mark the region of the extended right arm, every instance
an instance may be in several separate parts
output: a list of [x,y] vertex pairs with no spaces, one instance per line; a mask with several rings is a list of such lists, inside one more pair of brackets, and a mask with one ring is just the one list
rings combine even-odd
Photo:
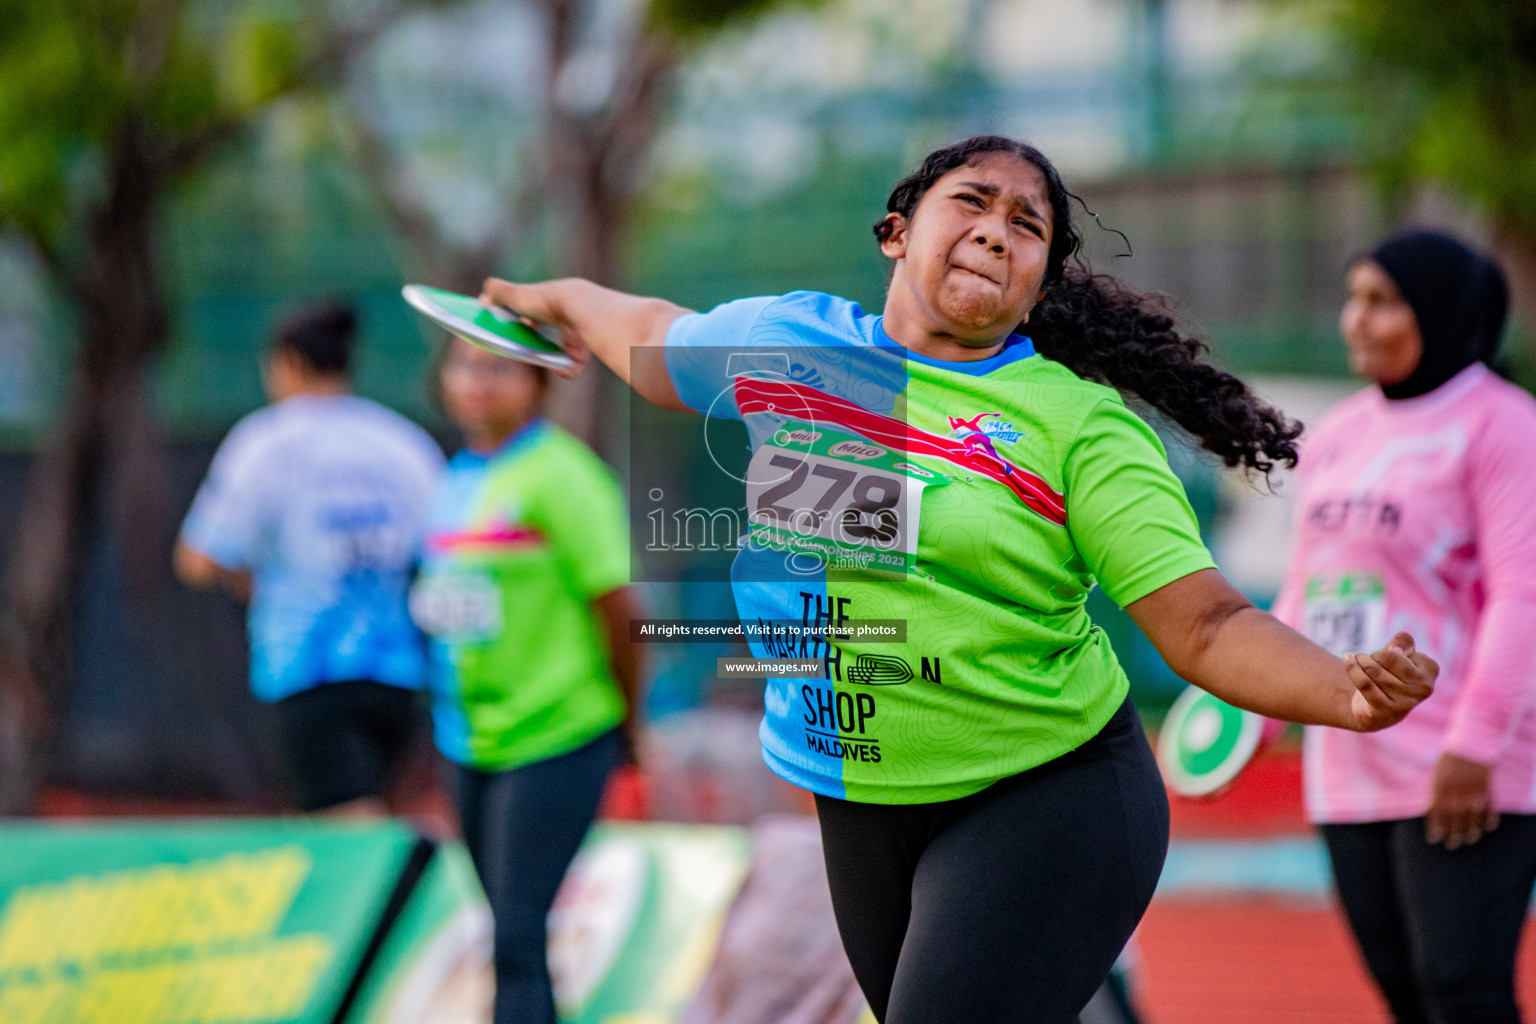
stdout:
[[1250,603],[1214,569],[1205,569],[1177,580],[1128,605],[1126,609],[1176,674],[1231,704],[1272,718],[1364,732],[1375,731],[1397,722],[1431,694],[1439,665],[1415,649],[1410,635],[1401,632],[1380,650],[1337,658]]
[[558,329],[567,352],[580,362],[588,352],[599,359],[641,395],[661,408],[681,412],[691,411],[679,397],[668,374],[661,352],[669,326],[689,310],[664,300],[630,295],[576,277],[532,284],[519,284],[491,278],[484,283],[481,300],[511,309],[534,322]]
[[1175,673],[1233,705],[1273,718],[1361,731],[1377,730],[1399,720],[1430,694],[1439,667],[1414,648],[1412,638],[1401,633],[1379,651],[1337,658],[1257,608],[1220,576],[1200,538],[1197,521],[1155,435],[1145,423],[1121,403],[1105,399],[1085,418],[1064,467],[1069,525],[1075,545],[1107,595],[1125,608]]

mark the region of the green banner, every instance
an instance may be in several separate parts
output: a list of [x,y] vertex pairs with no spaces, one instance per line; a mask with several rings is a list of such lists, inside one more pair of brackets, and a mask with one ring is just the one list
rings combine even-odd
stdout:
[[494,977],[491,967],[493,928],[491,916],[466,848],[454,842],[439,847],[386,936],[356,1001],[346,1018],[347,1024],[465,1024],[489,1020],[494,992]]
[[713,958],[725,916],[745,877],[751,857],[751,835],[743,828],[689,825],[613,824],[597,826],[568,874],[550,918],[550,962],[562,1019],[570,1024],[671,1024],[693,998]]
[[[15,823],[0,829],[0,1021],[45,1024],[90,1021],[100,1024],[330,1024],[337,1019],[402,878],[418,879],[410,899],[399,906],[399,924],[412,924],[381,947],[375,967],[403,969],[446,921],[480,912],[480,933],[488,930],[482,898],[451,847],[424,860],[415,833],[396,823],[345,824],[295,819],[185,824],[71,825]],[[383,1021],[389,986],[376,968],[360,987],[355,1008],[372,1007],[373,1016],[347,1018]]]
[[[219,822],[63,825],[38,823],[0,825],[0,1024],[439,1024],[488,1021],[493,991],[491,918],[469,857],[460,843],[427,844],[403,824],[385,822],[352,824],[297,818]],[[563,1019],[569,1024],[673,1024],[694,997],[716,951],[721,928],[749,868],[752,844],[748,830],[733,827],[615,823],[596,826],[565,880],[550,920],[550,962]]]

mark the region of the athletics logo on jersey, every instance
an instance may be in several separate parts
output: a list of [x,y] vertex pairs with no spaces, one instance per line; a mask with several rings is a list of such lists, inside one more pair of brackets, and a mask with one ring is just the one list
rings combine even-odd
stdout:
[[[1002,421],[1000,413],[980,413],[968,419],[952,416],[948,418],[951,431],[949,437],[964,441],[970,435],[981,434],[989,438],[1012,444],[1025,435],[1010,422]],[[982,422],[991,417],[992,422]]]
[[[1009,443],[1016,442],[1023,434],[1011,423],[1000,420],[1001,413],[980,413],[968,419],[952,416],[948,417],[951,430],[950,437],[961,441],[968,452],[979,450],[1000,464],[1005,474],[1011,475],[1014,467],[997,452],[993,443],[994,439]],[[985,422],[989,417],[994,418],[994,422]]]

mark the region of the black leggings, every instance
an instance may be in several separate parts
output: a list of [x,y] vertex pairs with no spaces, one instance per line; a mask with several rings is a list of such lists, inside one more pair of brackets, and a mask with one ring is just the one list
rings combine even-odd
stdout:
[[1424,818],[1359,824],[1323,825],[1322,830],[1333,863],[1340,899],[1370,971],[1388,1001],[1398,1024],[1518,1024],[1514,977],[1517,948],[1536,876],[1536,815],[1505,815],[1497,828],[1472,845],[1453,850],[1426,842]]
[[1067,754],[960,800],[918,805],[876,805],[817,796],[829,883],[840,933],[855,974],[878,1020],[890,1024],[1070,1024],[1109,972],[1152,897],[1168,846],[1168,805],[1162,782],[1136,713],[1128,700],[1096,737]]
[[494,918],[495,1024],[556,1024],[556,1013],[548,968],[546,920],[563,877],[595,817],[606,780],[621,758],[620,734],[614,730],[571,752],[507,771],[482,772],[460,767],[458,802],[465,839],[490,902]]

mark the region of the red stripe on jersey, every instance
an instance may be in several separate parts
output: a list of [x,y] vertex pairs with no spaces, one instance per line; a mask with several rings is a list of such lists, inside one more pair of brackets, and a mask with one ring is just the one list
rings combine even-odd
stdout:
[[430,538],[429,542],[432,547],[445,550],[450,550],[473,547],[509,548],[535,546],[543,543],[543,535],[537,530],[505,525],[481,530],[440,535]]
[[963,441],[927,432],[898,419],[875,413],[854,403],[812,388],[784,381],[736,376],[734,390],[738,408],[744,415],[773,412],[815,420],[824,420],[849,428],[869,440],[907,454],[938,458],[995,481],[1010,489],[1030,509],[1056,525],[1066,526],[1066,509],[1064,496],[1049,486],[1046,481],[988,450],[990,446],[968,445]]

